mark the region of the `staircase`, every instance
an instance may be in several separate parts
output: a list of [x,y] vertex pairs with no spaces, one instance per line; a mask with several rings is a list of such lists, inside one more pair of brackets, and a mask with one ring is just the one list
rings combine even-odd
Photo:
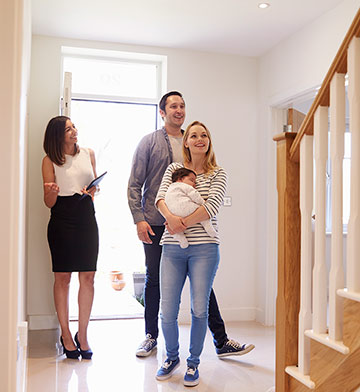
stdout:
[[[352,392],[360,389],[360,37],[360,13],[359,9],[340,48],[306,117],[297,129],[296,123],[290,123],[294,132],[285,132],[273,138],[277,143],[278,234],[278,287],[276,317],[276,392]],[[350,213],[347,236],[346,265],[343,256],[343,177],[344,135],[346,127],[345,101],[347,97],[349,105],[349,128],[351,135],[351,172]],[[326,184],[328,152],[328,135],[330,136],[331,192],[331,262],[329,271],[326,262]]]

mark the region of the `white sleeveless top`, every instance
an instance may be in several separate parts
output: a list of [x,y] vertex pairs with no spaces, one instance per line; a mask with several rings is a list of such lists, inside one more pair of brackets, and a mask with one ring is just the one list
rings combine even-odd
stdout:
[[89,149],[80,148],[80,152],[74,156],[65,154],[65,163],[61,166],[53,164],[55,172],[55,181],[60,189],[58,196],[73,196],[75,193],[82,194],[81,189],[89,184],[94,178],[93,168],[91,162]]

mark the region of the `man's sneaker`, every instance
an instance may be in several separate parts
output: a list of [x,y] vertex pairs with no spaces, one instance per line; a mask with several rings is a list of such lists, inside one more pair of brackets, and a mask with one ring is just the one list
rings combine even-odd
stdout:
[[198,385],[199,383],[199,372],[197,367],[192,366],[188,366],[184,378],[184,386],[189,386],[189,387]]
[[152,338],[152,337],[149,333],[148,335],[147,333],[146,338],[139,346],[136,351],[136,356],[139,357],[145,357],[150,355],[155,348],[156,350],[157,343],[156,339]]
[[249,352],[255,348],[256,347],[252,344],[241,344],[233,340],[229,340],[220,348],[216,348],[216,352],[219,358],[220,357],[224,357],[234,355],[243,355]]
[[157,380],[165,380],[171,377],[173,372],[179,367],[180,363],[180,359],[178,358],[174,361],[167,358],[164,362],[163,364],[157,372],[156,377]]

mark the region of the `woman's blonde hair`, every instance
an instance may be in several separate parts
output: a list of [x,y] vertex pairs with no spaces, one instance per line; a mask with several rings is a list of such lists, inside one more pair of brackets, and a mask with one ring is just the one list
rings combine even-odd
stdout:
[[217,164],[214,151],[213,151],[211,135],[209,131],[206,126],[202,123],[198,121],[194,121],[190,124],[189,124],[184,133],[183,138],[182,149],[184,161],[185,165],[191,161],[191,154],[189,148],[185,146],[185,144],[189,135],[190,130],[192,127],[197,125],[203,127],[206,132],[209,139],[209,147],[205,155],[203,167],[206,174],[212,173],[217,166]]

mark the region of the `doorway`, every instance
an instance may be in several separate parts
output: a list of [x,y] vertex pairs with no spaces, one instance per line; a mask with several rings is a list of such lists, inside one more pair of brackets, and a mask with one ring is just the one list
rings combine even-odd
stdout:
[[[131,318],[143,316],[143,307],[135,298],[134,293],[133,272],[145,272],[143,246],[137,237],[136,230],[127,202],[127,185],[131,167],[133,154],[138,143],[144,135],[156,129],[157,121],[157,105],[122,102],[100,101],[80,99],[72,99],[71,106],[71,117],[78,130],[78,139],[80,147],[88,147],[94,150],[96,158],[97,174],[108,171],[100,185],[100,192],[96,195],[94,200],[99,231],[99,253],[95,283],[95,295],[91,319]],[[77,319],[78,312],[77,301],[78,282],[77,274],[73,274],[70,291],[70,319]],[[122,290],[115,290],[112,286],[110,278],[110,271],[117,271],[122,272],[125,286]]]

